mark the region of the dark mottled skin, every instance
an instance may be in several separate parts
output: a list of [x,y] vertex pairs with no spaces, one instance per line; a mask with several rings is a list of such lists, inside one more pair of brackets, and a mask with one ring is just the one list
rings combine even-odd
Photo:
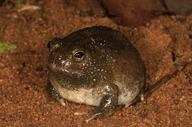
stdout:
[[98,118],[107,117],[113,115],[117,105],[124,105],[128,106],[136,101],[141,94],[142,101],[145,88],[145,68],[143,63],[138,52],[135,47],[131,44],[125,36],[119,32],[110,28],[102,26],[93,26],[95,27],[86,28],[75,32],[62,39],[56,38],[49,42],[48,47],[50,51],[50,55],[48,61],[49,76],[48,85],[53,97],[64,105],[65,105],[63,98],[72,101],[79,103],[84,103],[90,105],[99,106],[95,110],[86,112],[79,113],[75,113],[76,115],[89,114],[90,118],[85,121],[87,122],[94,118]]

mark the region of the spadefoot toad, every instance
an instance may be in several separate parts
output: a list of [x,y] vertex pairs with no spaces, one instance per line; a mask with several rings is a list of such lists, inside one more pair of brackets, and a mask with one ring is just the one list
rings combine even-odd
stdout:
[[140,97],[142,101],[145,89],[145,67],[143,62],[138,52],[135,47],[131,44],[125,36],[119,32],[110,28],[102,26],[92,26],[94,27],[85,28],[75,32],[62,39],[58,38],[54,38],[49,42],[48,46],[50,53],[47,66],[49,70],[48,86],[53,98],[61,102],[62,105],[65,105],[64,99],[75,102],[79,103],[83,103],[89,105],[98,106],[95,110],[91,111],[79,112],[75,113],[75,115],[80,115],[87,114],[91,116],[85,121],[87,122],[95,118],[101,118],[110,116],[114,114],[115,109],[117,105],[124,105],[128,106],[136,101]]

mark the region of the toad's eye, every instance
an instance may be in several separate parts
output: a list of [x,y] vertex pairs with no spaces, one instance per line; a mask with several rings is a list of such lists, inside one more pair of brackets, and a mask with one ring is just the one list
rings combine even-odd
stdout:
[[76,51],[78,52],[74,52],[72,58],[74,61],[79,62],[83,60],[85,56],[84,52],[82,51]]
[[76,56],[74,57],[80,58],[84,56],[84,53],[82,52],[78,52],[77,53],[76,52],[74,56]]

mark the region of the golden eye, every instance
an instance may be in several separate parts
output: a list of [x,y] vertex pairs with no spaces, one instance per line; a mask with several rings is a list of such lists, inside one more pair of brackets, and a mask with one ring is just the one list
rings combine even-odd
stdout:
[[84,59],[85,55],[83,51],[77,51],[75,52],[74,52],[72,57],[74,61],[80,62],[81,61]]
[[75,57],[80,58],[84,56],[84,53],[82,52],[76,52],[74,55]]

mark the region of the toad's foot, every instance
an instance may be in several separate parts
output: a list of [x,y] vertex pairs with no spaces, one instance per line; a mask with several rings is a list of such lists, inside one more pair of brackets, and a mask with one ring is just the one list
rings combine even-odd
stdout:
[[47,87],[50,94],[53,99],[59,101],[63,106],[67,105],[65,103],[64,97],[63,99],[56,91],[53,87],[50,81],[48,81]]
[[[97,117],[101,116],[101,113],[97,113],[93,115],[84,121],[86,121],[87,124],[90,120],[91,120],[95,118],[99,118]],[[90,114],[88,110],[87,112],[75,112],[74,115],[83,115]]]
[[100,102],[100,106],[95,109],[95,110],[83,112],[76,112],[73,114],[78,115],[84,115],[86,114],[90,116],[86,121],[87,123],[91,120],[97,118],[102,118],[110,116],[114,114],[116,107],[118,103],[118,98],[119,90],[117,86],[113,84],[105,84],[107,85],[102,85],[102,88],[100,87],[103,91],[104,95]]
[[80,112],[75,112],[74,115],[86,115],[86,114],[90,116],[86,121],[87,123],[91,120],[97,118],[102,118],[110,116],[114,114],[115,109],[117,105],[117,101],[114,101],[113,98],[112,98],[107,95],[102,98],[100,106],[94,110],[90,111]]
[[66,104],[65,105],[65,100],[62,98],[58,99],[58,100],[61,104],[61,105],[65,106]]

